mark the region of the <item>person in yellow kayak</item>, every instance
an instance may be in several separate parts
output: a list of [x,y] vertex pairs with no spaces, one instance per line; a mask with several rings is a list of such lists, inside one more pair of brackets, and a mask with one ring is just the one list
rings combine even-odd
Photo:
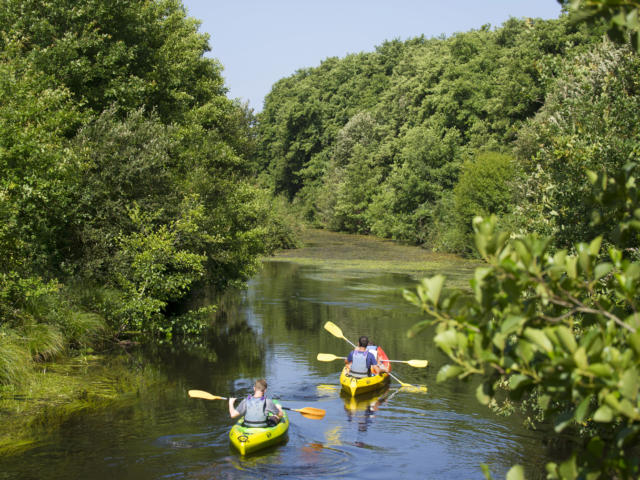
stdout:
[[249,427],[266,427],[276,425],[280,421],[283,416],[283,411],[281,407],[266,397],[267,383],[265,379],[258,379],[253,386],[254,394],[249,396],[241,401],[237,409],[233,407],[236,399],[233,397],[228,399],[230,418],[236,418],[244,414],[244,426]]
[[377,362],[376,357],[372,351],[367,348],[369,341],[367,336],[361,336],[358,342],[358,346],[350,352],[345,362],[349,371],[348,375],[357,378],[363,378],[368,376],[375,375],[381,372],[388,372],[388,368]]

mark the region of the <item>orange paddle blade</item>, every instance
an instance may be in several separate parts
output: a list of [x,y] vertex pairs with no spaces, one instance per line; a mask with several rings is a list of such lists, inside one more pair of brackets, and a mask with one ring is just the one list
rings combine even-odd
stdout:
[[300,413],[305,417],[310,419],[319,420],[325,416],[326,412],[325,410],[312,407],[306,407],[299,409],[290,408],[286,407],[282,407],[286,410],[294,411]]

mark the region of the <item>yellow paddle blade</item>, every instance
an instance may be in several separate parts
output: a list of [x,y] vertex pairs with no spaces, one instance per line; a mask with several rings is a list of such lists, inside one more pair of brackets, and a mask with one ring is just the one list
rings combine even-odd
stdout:
[[385,360],[387,361],[395,363],[404,363],[408,364],[413,367],[419,368],[423,368],[427,366],[429,361],[425,360],[417,360],[412,360],[405,361],[399,360]]
[[341,357],[331,354],[322,353],[318,353],[317,357],[317,361],[328,362],[340,359],[344,359],[346,357]]
[[342,331],[338,326],[333,323],[329,321],[328,321],[324,324],[324,328],[328,331],[333,335],[339,338],[345,338]]
[[406,388],[408,392],[419,393],[423,393],[427,392],[427,387],[423,385],[420,385],[416,386],[406,383],[402,381],[394,375],[390,373],[388,374],[399,383],[400,383],[401,387],[402,388]]
[[213,395],[205,391],[199,390],[189,390],[188,393],[191,398],[197,398],[209,400],[225,400],[228,398]]
[[401,384],[401,389],[403,389],[403,391],[407,391],[413,393],[426,393],[427,391],[427,387],[423,385],[422,385]]
[[423,368],[427,366],[428,365],[428,361],[426,360],[417,360],[413,359],[406,362],[406,364],[407,362],[410,366],[418,368]]

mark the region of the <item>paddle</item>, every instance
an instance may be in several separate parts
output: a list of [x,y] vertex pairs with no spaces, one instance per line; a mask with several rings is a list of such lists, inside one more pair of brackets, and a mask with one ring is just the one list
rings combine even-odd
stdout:
[[[312,407],[306,407],[299,409],[295,409],[287,407],[281,406],[282,409],[290,411],[294,411],[299,413],[306,418],[316,420],[320,420],[325,416],[326,412],[325,410]],[[205,391],[199,390],[189,390],[188,393],[191,398],[198,398],[208,400],[228,400],[228,397],[217,396]]]
[[[413,360],[404,361],[398,360],[386,360],[384,361],[399,363],[404,363],[408,364],[413,367],[420,368],[425,368],[428,364],[428,360]],[[331,354],[319,353],[317,356],[317,361],[328,362],[340,359],[344,359],[347,357],[341,357]]]
[[[324,328],[332,334],[338,338],[342,338],[350,344],[355,348],[355,344],[353,343],[344,336],[340,327],[329,321],[324,324]],[[426,392],[427,390],[426,386],[421,385],[417,386],[403,382],[394,375],[389,372],[389,375],[399,383],[403,387],[409,387],[412,391],[421,392]]]

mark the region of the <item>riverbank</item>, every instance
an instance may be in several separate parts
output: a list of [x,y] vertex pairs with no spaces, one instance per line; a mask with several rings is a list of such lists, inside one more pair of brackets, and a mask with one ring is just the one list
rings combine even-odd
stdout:
[[430,252],[419,247],[404,245],[393,241],[372,236],[339,233],[316,229],[305,229],[301,236],[303,247],[281,251],[268,259],[272,261],[283,261],[316,266],[320,268],[359,272],[381,272],[406,274],[416,279],[427,277],[440,273],[446,276],[450,287],[469,288],[469,281],[475,268],[482,264],[478,261],[468,260],[452,254]]

